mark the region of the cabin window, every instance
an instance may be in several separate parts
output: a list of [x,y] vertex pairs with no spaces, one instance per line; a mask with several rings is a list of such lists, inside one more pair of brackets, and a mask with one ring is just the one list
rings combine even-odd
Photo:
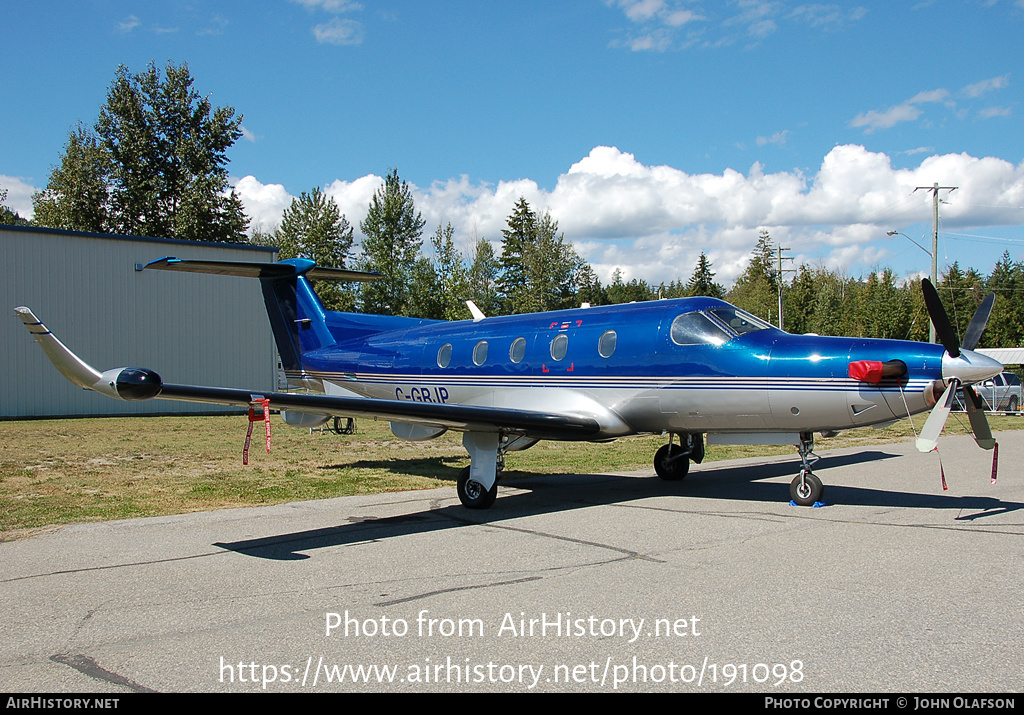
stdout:
[[672,322],[670,335],[673,342],[678,345],[700,345],[704,344],[721,345],[728,341],[731,337],[721,328],[703,314],[699,312],[692,312],[680,315]]
[[617,333],[613,330],[606,331],[600,336],[598,348],[600,356],[604,358],[609,358],[614,352],[616,347]]
[[485,341],[480,341],[475,345],[473,352],[473,361],[475,365],[481,365],[487,360],[488,343]]
[[568,340],[566,334],[558,334],[551,342],[550,349],[550,353],[553,360],[558,361],[562,360],[566,356],[567,350],[567,344]]
[[519,363],[525,358],[526,344],[526,339],[523,337],[518,337],[512,342],[509,353],[512,363]]
[[737,335],[741,335],[773,327],[764,321],[754,316],[735,308],[730,307],[728,308],[717,308],[706,311],[711,315],[720,321]]
[[452,352],[452,344],[448,343],[442,345],[437,354],[437,363],[439,367],[446,368],[450,363]]

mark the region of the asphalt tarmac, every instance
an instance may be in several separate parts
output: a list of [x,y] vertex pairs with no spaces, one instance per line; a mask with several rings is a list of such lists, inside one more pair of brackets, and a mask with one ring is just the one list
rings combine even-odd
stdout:
[[503,484],[491,510],[467,511],[450,488],[71,526],[0,545],[0,682],[11,692],[591,691],[818,693],[963,693],[1019,691],[1023,685],[1024,635],[1020,626],[1024,555],[1024,432],[1000,433],[1000,477],[990,485],[991,457],[968,438],[946,437],[939,444],[949,491],[941,490],[938,456],[917,454],[911,443],[821,451],[815,471],[826,483],[825,508],[790,507],[788,486],[799,465],[796,455],[696,465],[684,482],[662,482],[649,471],[625,474],[555,476]]

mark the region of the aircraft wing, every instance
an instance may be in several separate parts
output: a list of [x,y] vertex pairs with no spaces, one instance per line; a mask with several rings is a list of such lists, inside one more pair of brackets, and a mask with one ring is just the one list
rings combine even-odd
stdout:
[[262,398],[269,399],[271,407],[331,415],[361,417],[438,425],[461,431],[493,432],[504,429],[543,439],[584,439],[597,433],[601,427],[594,418],[511,409],[452,404],[335,396],[303,393],[251,392],[239,389],[168,384],[162,384],[155,398],[218,404],[246,406],[255,399]]
[[596,435],[601,429],[599,422],[592,417],[503,408],[310,394],[253,391],[231,388],[165,384],[156,372],[143,368],[115,368],[101,373],[74,354],[42,324],[27,307],[19,307],[14,310],[57,369],[74,384],[122,400],[164,399],[214,404],[247,406],[256,399],[269,399],[271,407],[331,415],[364,417],[442,426],[461,431],[487,432],[510,431],[542,439],[580,440]]

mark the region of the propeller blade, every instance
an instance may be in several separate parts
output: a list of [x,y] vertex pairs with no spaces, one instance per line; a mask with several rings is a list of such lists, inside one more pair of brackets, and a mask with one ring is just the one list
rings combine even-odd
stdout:
[[966,409],[976,441],[982,449],[991,450],[996,445],[986,416],[983,409],[983,402],[970,385],[964,385]]
[[929,279],[925,278],[922,281],[922,290],[928,313],[940,341],[951,357],[955,358],[960,355],[960,342],[951,324],[937,291]]
[[951,409],[956,390],[960,385],[959,381],[954,379],[950,382],[939,401],[932,410],[916,442],[916,446],[919,451],[927,453],[936,448],[938,438],[943,428]]
[[971,320],[970,324],[965,332],[962,347],[968,350],[974,350],[980,340],[983,331],[991,314],[994,302],[995,294],[991,293],[982,301]]

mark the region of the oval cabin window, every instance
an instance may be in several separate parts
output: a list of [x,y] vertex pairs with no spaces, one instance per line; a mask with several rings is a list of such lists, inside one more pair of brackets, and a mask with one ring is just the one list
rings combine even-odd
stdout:
[[475,365],[481,365],[487,360],[488,344],[486,341],[480,341],[475,345],[473,352],[473,361]]
[[446,368],[450,363],[452,352],[452,344],[448,343],[442,345],[437,354],[437,363],[439,367]]
[[515,339],[511,345],[509,353],[511,361],[514,363],[519,363],[525,358],[526,344],[526,338],[520,337]]
[[562,360],[566,356],[567,350],[567,344],[568,340],[566,334],[558,334],[551,342],[550,349],[550,353],[553,360],[558,361]]

